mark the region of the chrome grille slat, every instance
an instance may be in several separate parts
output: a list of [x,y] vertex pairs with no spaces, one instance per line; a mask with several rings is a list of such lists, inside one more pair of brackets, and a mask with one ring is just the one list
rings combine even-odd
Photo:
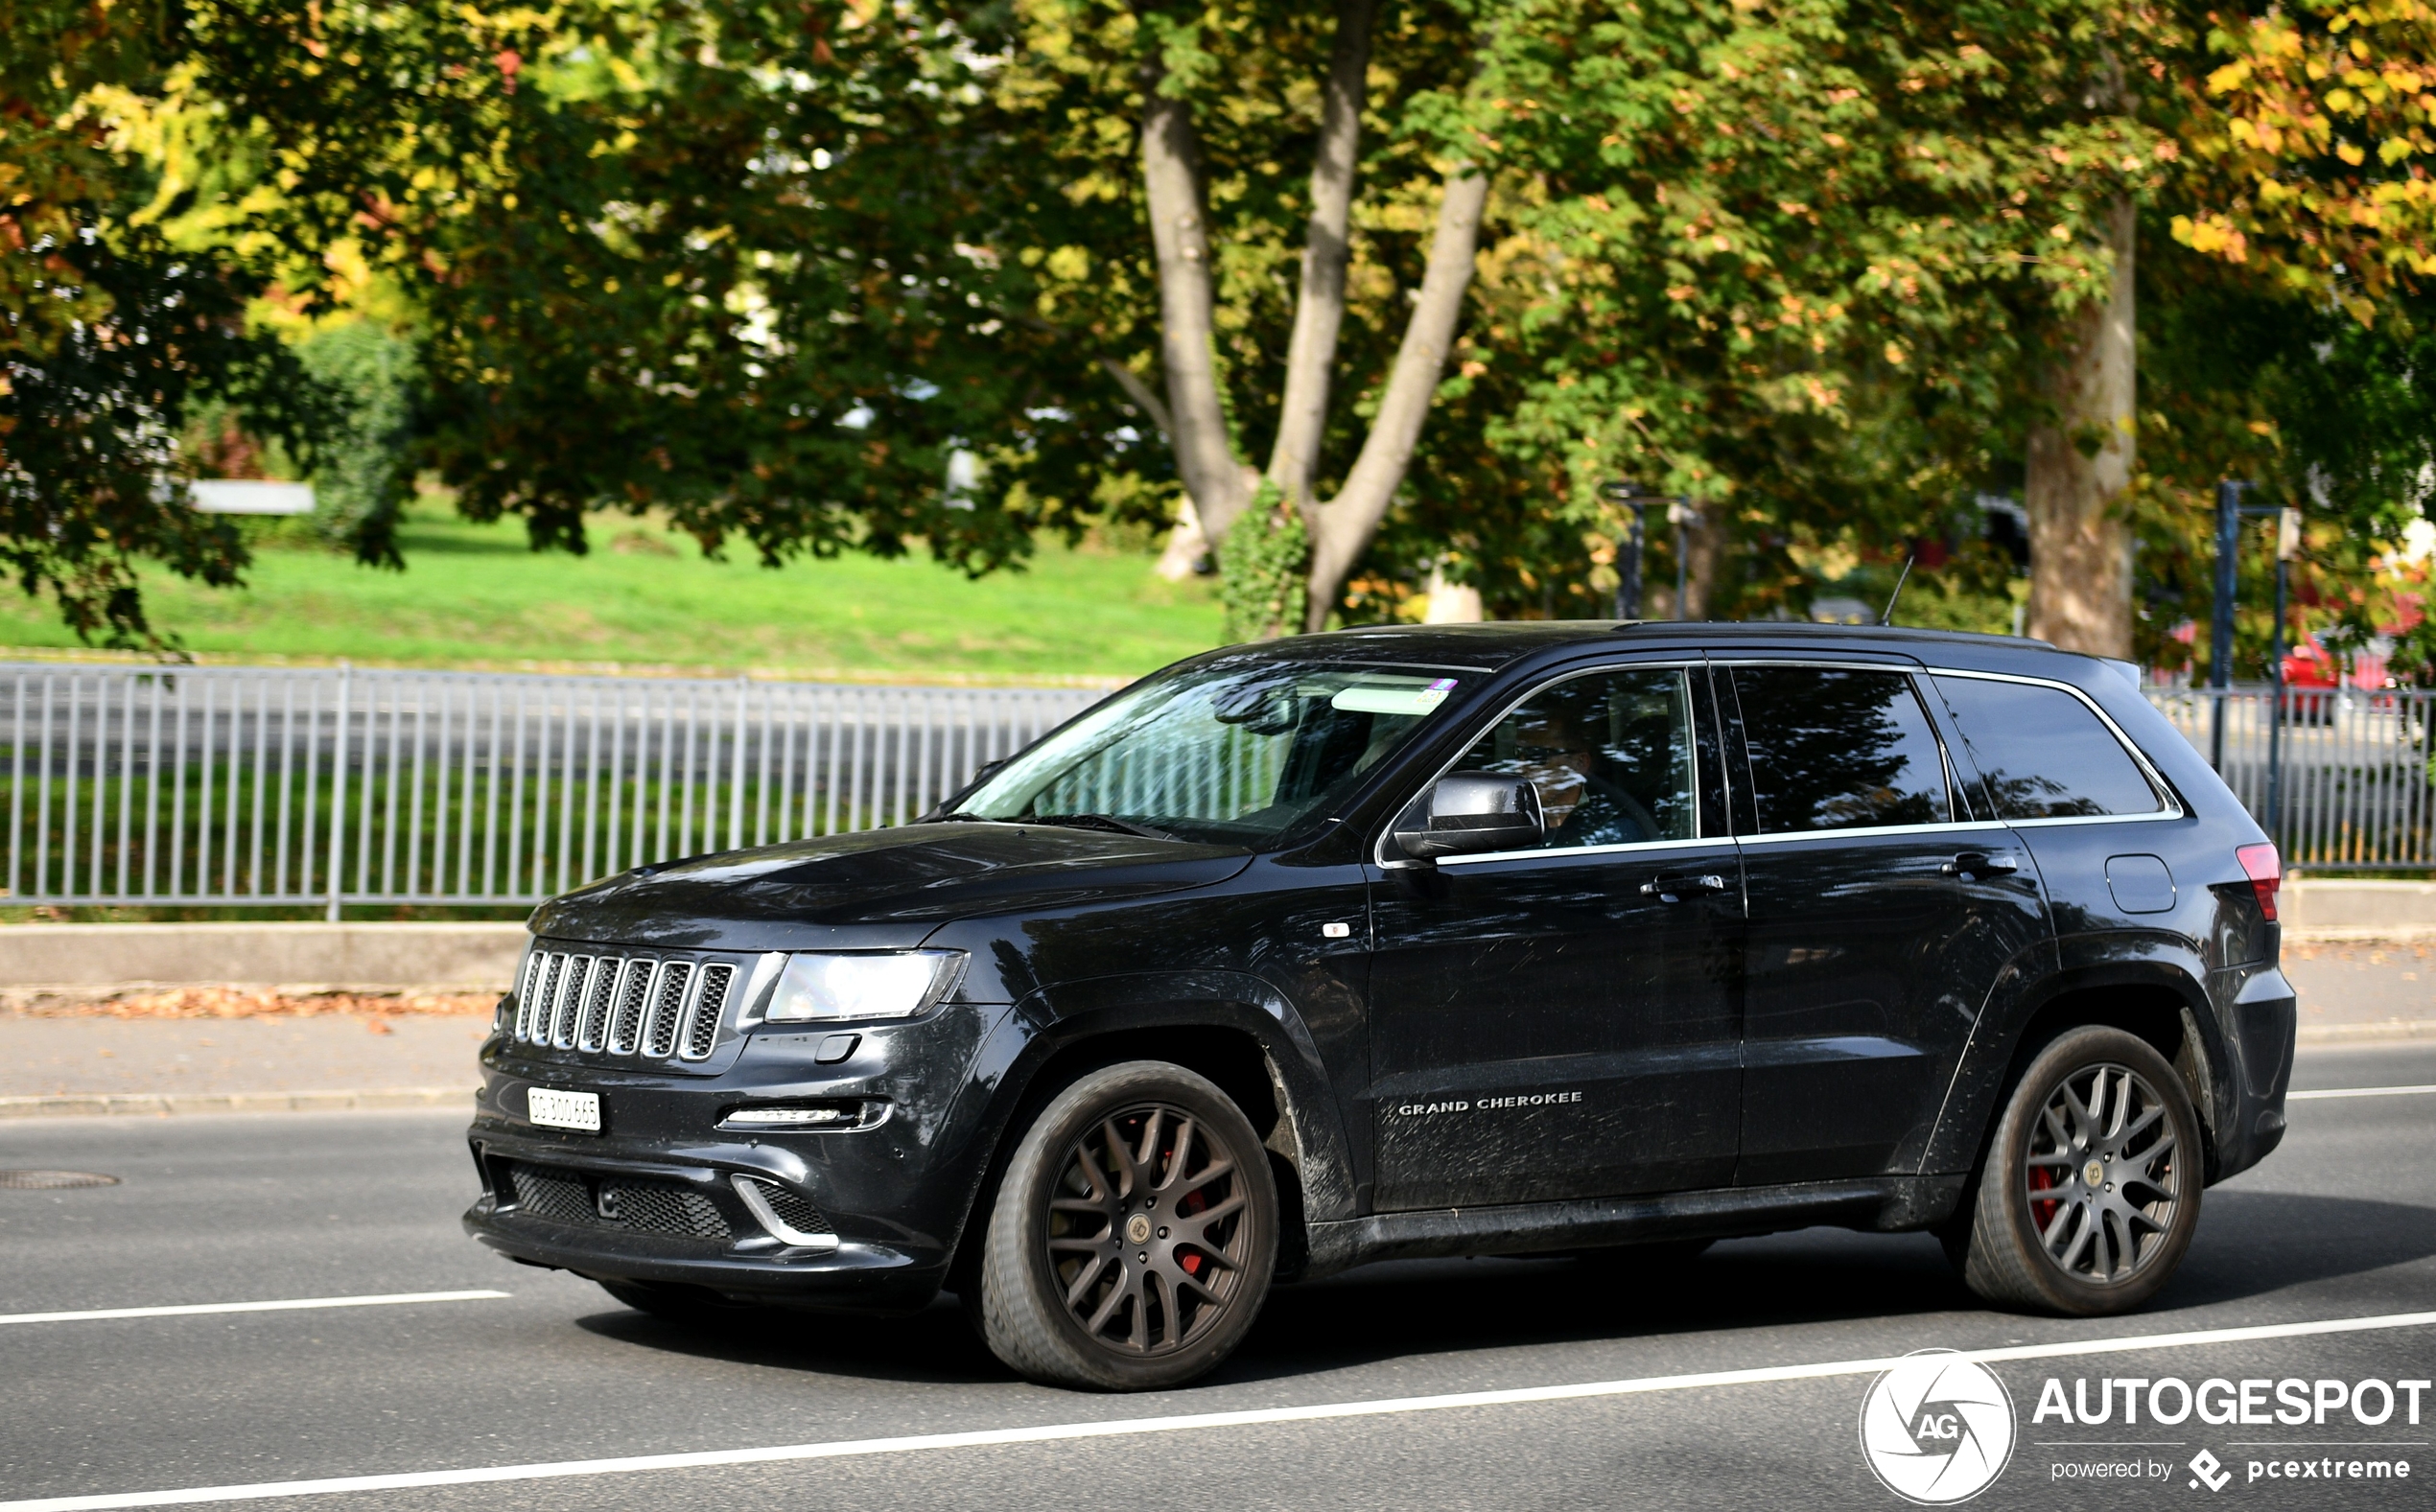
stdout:
[[571,956],[555,992],[549,1043],[557,1048],[573,1047],[575,1014],[585,983],[596,959],[590,956]]
[[608,1012],[620,973],[625,963],[621,957],[603,956],[597,960],[584,989],[577,1020],[575,1046],[580,1051],[597,1052],[601,1049],[605,1034]]
[[617,994],[617,1006],[607,1039],[607,1050],[610,1055],[623,1056],[635,1054],[640,1042],[644,1017],[660,963],[645,957],[626,960]]
[[706,1058],[715,1045],[718,1028],[726,999],[732,988],[737,967],[722,964],[709,964],[699,970],[700,983],[690,1011],[680,1051],[683,1058],[694,1060]]
[[512,1037],[519,1040],[528,1039],[539,978],[548,959],[548,951],[536,948],[528,953],[518,988],[516,1014],[511,1029]]
[[666,1058],[674,1052],[682,1021],[696,973],[692,963],[673,961],[664,963],[653,1000],[643,1054],[657,1058]]
[[548,1038],[550,1010],[559,979],[568,958],[564,953],[551,952],[545,957],[527,1019],[522,1035],[527,1042],[544,1043]]

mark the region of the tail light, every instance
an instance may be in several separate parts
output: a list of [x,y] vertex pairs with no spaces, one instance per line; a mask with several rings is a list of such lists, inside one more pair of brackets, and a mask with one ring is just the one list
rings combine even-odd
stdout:
[[2268,842],[2237,848],[2237,858],[2251,883],[2265,921],[2274,922],[2278,919],[2277,897],[2282,876],[2280,856],[2276,846]]

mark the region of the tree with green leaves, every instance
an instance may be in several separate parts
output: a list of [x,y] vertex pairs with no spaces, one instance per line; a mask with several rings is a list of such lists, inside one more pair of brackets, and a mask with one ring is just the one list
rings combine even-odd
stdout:
[[191,464],[177,447],[190,408],[216,400],[243,406],[258,428],[306,454],[329,419],[318,391],[280,341],[246,329],[245,308],[264,280],[236,260],[196,255],[173,244],[147,215],[157,186],[141,158],[122,149],[101,97],[158,90],[181,55],[175,17],[164,6],[83,3],[80,0],[0,0],[0,553],[24,593],[54,596],[66,622],[88,640],[166,650],[174,644],[146,618],[138,588],[138,563],[147,558],[216,586],[235,583],[246,560],[241,541],[226,523],[187,508]]

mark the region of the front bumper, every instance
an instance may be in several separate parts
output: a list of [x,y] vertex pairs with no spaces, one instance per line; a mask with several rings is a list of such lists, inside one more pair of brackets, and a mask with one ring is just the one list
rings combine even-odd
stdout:
[[[601,1279],[687,1284],[750,1301],[865,1313],[910,1312],[928,1304],[943,1285],[979,1167],[978,1144],[952,1115],[961,1064],[991,1012],[966,1028],[945,1014],[902,1030],[865,1031],[850,1064],[816,1064],[816,1035],[758,1035],[716,1074],[577,1062],[564,1056],[533,1056],[497,1038],[483,1050],[484,1082],[468,1138],[483,1188],[462,1223],[475,1240],[513,1260]],[[875,1115],[843,1129],[722,1128],[726,1114],[746,1105],[858,1102]],[[526,1093],[534,1086],[599,1094],[603,1128],[598,1134],[553,1129],[528,1122]]]

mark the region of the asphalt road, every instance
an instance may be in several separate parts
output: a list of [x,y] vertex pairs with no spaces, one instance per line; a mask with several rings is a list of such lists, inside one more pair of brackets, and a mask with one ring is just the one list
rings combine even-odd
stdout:
[[[881,1508],[1900,1507],[1865,1467],[1856,1425],[1878,1361],[1922,1348],[2059,1347],[2047,1358],[1997,1360],[2019,1431],[2008,1467],[1975,1505],[2124,1507],[2171,1500],[2305,1507],[2429,1506],[2436,1475],[2436,1390],[2422,1393],[2420,1422],[2231,1425],[2033,1422],[2048,1378],[2098,1394],[2102,1378],[2354,1381],[2436,1378],[2436,1093],[2298,1100],[2285,1147],[2260,1169],[2209,1192],[2197,1245],[2158,1306],[2133,1318],[2081,1321],[2001,1315],[1976,1306],[1927,1238],[1813,1231],[1732,1243],[1674,1272],[1572,1261],[1477,1261],[1386,1266],[1277,1295],[1245,1347],[1214,1380],[1190,1390],[1127,1399],[1049,1391],[1014,1380],[972,1340],[951,1306],[891,1324],[780,1317],[720,1332],[690,1332],[622,1309],[587,1283],[493,1260],[457,1229],[474,1182],[456,1116],[429,1112],[30,1121],[0,1127],[0,1168],[75,1168],[120,1175],[115,1188],[0,1195],[0,1512],[28,1501],[389,1474],[406,1484],[233,1504],[313,1509]],[[445,1485],[435,1473],[1248,1411],[1267,1417],[960,1445],[928,1441],[753,1463],[624,1467]],[[2436,1084],[2436,1045],[2305,1051],[2297,1084],[2312,1089]],[[283,1311],[13,1322],[28,1314],[471,1290],[504,1297]],[[2281,1480],[2263,1467],[2304,1457],[2409,1462],[2408,1480]],[[1330,1415],[1344,1405],[1503,1390],[1520,1399]],[[2247,1329],[2266,1334],[2091,1352],[2104,1340]],[[2138,1480],[2058,1479],[2062,1468],[2138,1463],[2159,1472]],[[2232,1475],[2219,1491],[2201,1489],[2186,1463],[2204,1448]],[[2308,1335],[2299,1325],[2412,1314],[2427,1319]],[[1542,1388],[1656,1381],[1553,1401]],[[1689,1384],[1657,1378],[1747,1372]]]

